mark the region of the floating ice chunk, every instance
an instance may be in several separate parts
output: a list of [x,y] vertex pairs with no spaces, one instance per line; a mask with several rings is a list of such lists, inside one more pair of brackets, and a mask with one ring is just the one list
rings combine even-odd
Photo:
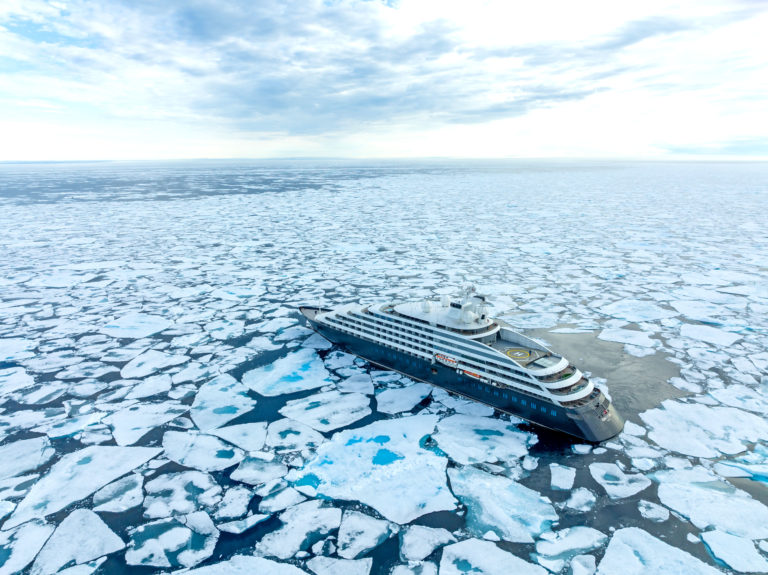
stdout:
[[726,405],[764,414],[768,414],[768,395],[762,393],[758,390],[742,385],[731,385],[724,388],[710,390],[709,395]]
[[128,399],[139,399],[154,396],[169,391],[171,388],[172,381],[170,376],[166,374],[161,374],[149,377],[145,379],[140,383],[134,387],[126,397]]
[[[351,367],[355,364],[356,356],[340,351],[336,351],[326,356],[324,361],[326,366],[328,369],[337,370],[344,368]],[[391,372],[384,372],[387,373],[391,375]],[[398,379],[401,376],[397,375]]]
[[571,495],[565,503],[565,507],[576,511],[585,512],[592,509],[596,502],[596,498],[593,492],[586,488],[582,487],[578,487],[571,492]]
[[87,509],[76,509],[69,514],[59,525],[40,551],[35,560],[30,571],[30,575],[47,575],[55,573],[62,567],[71,562],[75,564],[81,564],[115,552],[124,548],[125,544],[120,537],[113,532],[96,513]]
[[433,399],[437,401],[449,409],[453,409],[456,413],[484,417],[492,416],[494,412],[493,408],[487,405],[474,401],[466,400],[457,395],[453,395],[442,389],[438,388],[434,388],[432,392]]
[[356,374],[346,378],[337,383],[337,389],[342,392],[351,393],[360,393],[368,395],[373,395],[374,389],[372,378],[367,374],[363,373],[361,374]]
[[255,547],[255,553],[264,556],[272,556],[282,559],[288,559],[300,551],[308,548],[313,544],[338,528],[341,520],[341,509],[323,506],[323,502],[316,500],[311,500],[289,508],[280,515],[282,526],[276,530],[264,536]]
[[212,555],[220,533],[215,527],[209,516],[203,510],[186,515],[150,522],[128,531],[131,538],[125,558],[127,565],[137,565],[163,567],[191,567],[203,561]]
[[245,330],[245,322],[241,320],[228,320],[224,319],[207,323],[204,327],[206,331],[214,338],[218,340],[226,340],[237,337],[243,334]]
[[624,425],[623,432],[629,435],[636,436],[643,436],[646,432],[645,428],[631,421],[626,421]]
[[413,525],[400,532],[400,556],[403,561],[421,561],[431,554],[437,548],[456,541],[455,537],[448,530],[440,528],[433,528],[417,525]]
[[259,504],[259,511],[267,513],[274,513],[285,509],[289,507],[305,501],[306,497],[291,487],[286,487],[263,498]]
[[0,362],[12,362],[27,359],[34,357],[33,351],[38,345],[33,341],[21,338],[0,338]]
[[741,335],[704,325],[684,324],[681,327],[681,336],[702,341],[716,345],[726,347],[731,345],[741,338]]
[[189,382],[197,382],[205,380],[220,374],[220,367],[210,364],[204,364],[194,361],[186,365],[179,371],[171,376],[171,380],[174,385]]
[[420,516],[435,511],[454,509],[456,502],[447,487],[445,473],[447,460],[420,446],[421,439],[433,431],[437,417],[425,415],[378,421],[361,428],[336,433],[332,440],[320,446],[316,455],[298,475],[294,484],[299,490],[309,494],[316,493],[336,499],[357,500],[369,505],[391,521],[402,524],[407,523]]
[[390,573],[390,575],[438,575],[437,567],[434,563],[428,562],[422,562],[420,563],[413,563],[409,565],[398,565],[394,567]]
[[269,424],[266,441],[266,445],[274,451],[279,453],[283,452],[302,451],[315,449],[321,445],[325,440],[324,436],[310,427],[293,420],[285,418],[276,421]]
[[333,345],[327,340],[318,334],[314,334],[302,342],[302,346],[306,348],[311,348],[317,350],[323,350],[330,349]]
[[271,461],[266,461],[260,458],[254,457],[246,457],[232,473],[229,477],[233,480],[253,485],[260,485],[272,480],[284,477],[289,470],[284,464]]
[[12,513],[16,506],[16,504],[10,501],[0,500],[0,522]]
[[589,469],[592,476],[605,490],[611,499],[622,499],[633,495],[645,489],[651,484],[651,480],[643,475],[637,474],[626,474],[614,463],[593,463],[589,465]]
[[54,530],[54,526],[38,520],[34,520],[26,523],[13,530],[9,530],[9,525],[4,525],[0,535],[0,575],[8,575],[20,573],[35,557],[46,541]]
[[163,446],[166,456],[173,461],[181,465],[204,471],[219,471],[240,463],[244,457],[244,453],[240,449],[227,444],[215,436],[197,433],[193,431],[182,432],[174,431],[167,431],[163,437]]
[[634,527],[629,527],[617,530],[613,535],[604,556],[599,565],[598,575],[645,575],[650,573],[684,575],[719,575],[720,571],[707,565],[691,555],[656,538],[641,529]]
[[259,523],[272,516],[269,514],[253,514],[241,519],[219,524],[217,527],[221,531],[233,534],[240,534],[250,529]]
[[576,469],[571,467],[562,465],[555,463],[550,463],[551,481],[551,488],[554,490],[570,490],[572,487],[575,479]]
[[185,355],[173,355],[155,350],[149,350],[129,361],[120,371],[121,377],[128,379],[135,378],[139,379],[147,376],[166,368],[185,363],[190,359]]
[[56,452],[47,437],[37,437],[13,442],[0,447],[0,479],[16,476],[34,470],[48,462]]
[[368,558],[353,560],[332,558],[319,556],[308,560],[306,565],[311,571],[317,575],[369,575],[373,560],[374,559]]
[[221,375],[200,386],[190,411],[191,417],[200,430],[206,432],[224,425],[228,422],[253,409],[257,402],[248,395],[248,389],[229,375]]
[[149,403],[134,405],[107,416],[103,421],[112,428],[112,433],[117,444],[122,446],[134,444],[150,431],[171,421],[187,412],[189,408],[177,402],[168,401],[163,403]]
[[330,376],[322,361],[313,349],[305,348],[296,351],[283,358],[277,360],[271,364],[246,372],[242,378],[243,383],[251,389],[264,396],[274,396],[293,393],[321,387],[332,383]]
[[494,463],[498,461],[510,463],[528,454],[528,448],[538,441],[534,434],[519,430],[514,423],[492,418],[458,414],[441,420],[433,437],[437,442],[441,450],[447,453],[453,460],[465,465],[473,463],[484,462]]
[[528,562],[508,552],[502,550],[493,543],[477,539],[469,539],[448,546],[443,549],[439,570],[440,575],[465,575],[469,573],[480,575],[498,575],[510,573],[517,575],[547,575],[547,571],[541,567]]
[[604,328],[598,336],[598,339],[627,344],[634,346],[646,348],[651,348],[657,346],[659,342],[650,338],[648,333],[640,331],[618,328]]
[[669,318],[678,315],[673,311],[664,309],[649,301],[628,299],[624,299],[602,307],[599,311],[603,314],[635,323],[653,321]]
[[138,313],[131,313],[118,318],[99,328],[100,332],[115,338],[121,338],[140,339],[154,334],[164,330],[171,326],[172,322],[162,317]]
[[575,444],[571,446],[571,450],[576,454],[583,455],[591,453],[593,445],[583,444]]
[[248,506],[253,495],[250,489],[242,486],[235,486],[226,491],[218,507],[214,516],[217,519],[232,519],[244,516],[248,510]]
[[262,449],[266,440],[267,428],[267,422],[256,422],[229,426],[211,430],[209,433],[215,435],[228,442],[246,451],[258,451]]
[[319,393],[300,399],[290,401],[278,411],[284,416],[301,422],[319,431],[327,432],[349,425],[370,414],[370,399],[366,395],[355,393],[343,394],[336,390]]
[[161,450],[156,448],[134,447],[90,446],[75,452],[67,454],[54,464],[50,471],[34,485],[14,513],[7,521],[4,528],[8,529],[34,518],[42,518],[90,495],[102,487],[159,454]]
[[713,473],[701,467],[689,469],[656,472],[653,476],[659,482],[658,497],[664,505],[688,519],[697,527],[702,530],[710,527],[729,532],[734,535],[757,539],[768,538],[768,508],[745,492],[736,488]]
[[590,555],[578,555],[573,557],[570,563],[570,571],[568,575],[593,575],[596,570],[596,561],[594,556]]
[[395,414],[411,410],[431,393],[433,386],[423,383],[415,383],[405,387],[387,389],[376,395],[377,407],[377,411],[390,414]]
[[33,377],[26,372],[24,368],[20,367],[12,367],[5,369],[0,369],[0,399],[8,396],[20,390],[33,386],[35,382]]
[[262,575],[306,575],[306,571],[286,563],[281,563],[260,557],[237,555],[228,560],[187,571],[184,575],[253,575],[257,574]]
[[394,533],[395,527],[388,521],[377,519],[368,515],[352,510],[345,510],[342,517],[338,537],[338,548],[337,552],[339,556],[348,559],[356,559],[382,543]]
[[746,450],[746,444],[768,438],[768,423],[764,418],[730,407],[710,406],[699,403],[685,403],[673,400],[663,401],[661,408],[656,408],[640,413],[640,417],[651,429],[648,435],[658,445],[671,451],[699,457],[717,457],[723,454],[734,454]]
[[519,314],[507,315],[500,317],[517,328],[524,329],[547,329],[556,326],[559,322],[559,315],[555,313],[517,313]]
[[94,511],[109,512],[121,512],[136,507],[142,503],[143,499],[143,477],[139,474],[132,474],[106,486],[94,494],[93,499]]
[[145,487],[147,495],[144,501],[144,515],[149,518],[156,518],[167,517],[173,514],[187,514],[205,508],[211,508],[218,504],[221,499],[221,488],[210,475],[197,471],[187,471],[161,475],[148,482]]
[[735,571],[742,573],[768,573],[768,561],[760,554],[751,540],[717,530],[703,532],[700,537],[714,556]]
[[259,296],[264,290],[254,285],[250,285],[248,286],[231,286],[224,288],[218,288],[211,292],[211,296],[217,298],[230,301],[242,301],[248,298]]
[[536,552],[550,560],[567,560],[574,556],[584,552],[599,548],[607,541],[607,536],[595,529],[584,526],[575,526],[555,532],[544,533],[536,544]]
[[666,521],[669,517],[669,510],[662,506],[646,500],[640,500],[638,503],[638,509],[643,518],[656,522],[661,522]]
[[473,467],[467,466],[461,468],[454,468],[447,470],[454,493],[467,505],[467,529],[480,538],[491,529],[504,540],[520,543],[532,543],[535,536],[549,529],[552,522],[558,520],[558,516],[551,504],[538,493],[515,481],[502,476],[492,475]]
[[39,474],[29,474],[27,475],[19,476],[3,480],[0,480],[0,500],[14,500],[23,498],[31,487],[39,477]]
[[23,390],[10,395],[14,400],[21,404],[28,405],[40,405],[53,402],[65,394],[69,388],[67,384],[59,382],[46,382]]

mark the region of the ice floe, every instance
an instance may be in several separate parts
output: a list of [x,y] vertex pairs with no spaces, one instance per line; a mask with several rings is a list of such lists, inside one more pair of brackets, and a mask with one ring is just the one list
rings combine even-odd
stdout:
[[580,512],[585,512],[591,510],[594,506],[597,500],[597,499],[594,493],[588,489],[583,487],[579,487],[572,490],[569,499],[565,502],[564,506],[569,509]]
[[0,468],[0,480],[12,477],[34,470],[48,462],[54,455],[55,451],[47,437],[38,437],[16,441],[0,446],[0,460],[2,464]]
[[0,362],[7,362],[18,361],[34,357],[33,351],[36,346],[36,342],[23,338],[0,338]]
[[149,350],[129,361],[120,371],[120,376],[126,379],[137,378],[142,378],[167,368],[185,363],[189,360],[189,357],[182,355],[174,355],[155,350]]
[[308,452],[320,446],[326,440],[322,434],[308,426],[288,418],[284,418],[276,421],[269,424],[267,432],[266,445],[277,453],[281,453],[297,451]]
[[144,479],[142,475],[134,473],[107,485],[94,494],[93,499],[94,511],[107,512],[122,512],[140,505],[143,501],[143,485]]
[[705,325],[683,324],[680,331],[682,336],[685,337],[713,344],[719,346],[727,347],[732,345],[742,337],[738,334],[725,331],[720,329]]
[[37,556],[30,571],[30,575],[48,575],[58,572],[63,567],[71,562],[78,565],[118,551],[125,547],[123,540],[109,528],[97,514],[87,509],[75,509],[60,523],[54,532],[45,543]]
[[[319,447],[315,456],[293,480],[297,489],[309,494],[348,500],[357,500],[371,506],[388,519],[400,524],[407,523],[424,514],[436,511],[453,509],[456,502],[446,484],[445,472],[447,460],[420,446],[421,439],[433,432],[437,417],[424,415],[375,422],[365,427],[337,432],[332,439]],[[400,497],[392,497],[396,492]]]
[[379,545],[396,532],[396,527],[388,521],[378,519],[354,510],[345,510],[342,517],[338,537],[338,547],[337,552],[340,557],[348,559],[356,559]]
[[144,338],[164,330],[171,326],[172,322],[163,317],[139,313],[130,313],[111,321],[99,328],[100,332],[115,338],[126,339],[139,339]]
[[592,476],[605,490],[608,495],[611,499],[622,499],[633,495],[645,489],[651,485],[651,480],[645,476],[640,474],[629,474],[625,473],[614,463],[593,463],[589,465],[589,469]]
[[467,539],[467,540],[444,547],[439,569],[440,575],[465,575],[469,573],[480,575],[499,575],[509,573],[517,575],[546,575],[547,571],[541,567],[528,562],[498,547],[493,543],[477,539]]
[[599,308],[601,313],[635,323],[659,320],[676,316],[677,314],[673,311],[664,309],[649,301],[629,299],[623,299]]
[[191,431],[182,432],[172,431],[166,431],[163,437],[163,448],[167,457],[173,461],[181,465],[204,471],[219,471],[238,464],[245,456],[243,451],[226,443],[214,435],[201,434]]
[[349,425],[371,413],[369,396],[357,393],[341,393],[336,390],[332,390],[311,395],[304,398],[290,401],[278,411],[284,416],[296,420],[322,432],[327,432]]
[[229,477],[233,480],[253,485],[260,485],[268,482],[272,480],[284,477],[288,471],[287,466],[281,463],[260,457],[255,457],[256,453],[250,456],[242,460],[238,466]]
[[263,537],[255,546],[255,551],[257,555],[287,559],[304,550],[339,527],[341,519],[341,509],[327,506],[320,500],[311,500],[289,508],[280,515],[281,527]]
[[318,388],[332,383],[329,373],[313,348],[302,348],[268,365],[248,371],[243,375],[242,380],[244,384],[254,391],[265,396],[274,396],[288,394]]
[[256,574],[271,575],[306,575],[306,571],[292,565],[284,563],[280,563],[266,558],[247,555],[237,555],[228,560],[187,571],[185,575],[252,575]]
[[535,537],[548,529],[552,523],[558,520],[558,516],[551,504],[537,492],[505,477],[491,474],[470,466],[448,469],[452,488],[457,497],[467,506],[467,527],[475,536],[482,537],[490,530],[506,541],[521,543],[532,543]]
[[105,485],[134,469],[160,453],[161,449],[145,447],[90,446],[73,453],[66,454],[54,464],[50,471],[33,486],[3,527],[7,529],[13,527],[31,519],[42,518],[90,495]]
[[218,437],[246,451],[258,451],[262,449],[266,440],[267,430],[267,422],[254,422],[252,423],[240,424],[212,429],[209,433]]
[[669,517],[669,510],[661,505],[645,500],[640,500],[638,503],[638,509],[643,518],[656,522],[661,522],[666,521]]
[[377,409],[381,413],[395,414],[412,410],[418,404],[426,398],[431,392],[434,386],[424,383],[414,383],[408,386],[386,389],[376,395]]
[[162,518],[177,514],[188,514],[206,508],[214,508],[221,500],[221,488],[211,475],[198,471],[186,471],[160,475],[148,481],[145,486],[146,496],[144,500],[144,516],[151,518]]
[[129,530],[130,541],[125,554],[125,560],[128,565],[164,567],[192,567],[203,561],[212,555],[219,536],[219,532],[208,515],[203,510],[185,515],[180,515],[147,523]]
[[244,518],[223,523],[218,524],[217,528],[221,531],[233,534],[241,534],[252,528],[259,523],[271,517],[269,514],[253,514]]
[[604,328],[597,337],[602,340],[611,341],[630,345],[642,348],[651,348],[655,347],[659,344],[658,340],[654,340],[650,338],[648,333],[645,332],[621,328]]
[[329,557],[318,556],[308,560],[306,564],[312,573],[319,575],[369,575],[373,561],[371,558],[367,558],[356,560],[340,559]]
[[768,561],[759,552],[752,541],[746,538],[737,536],[718,530],[713,530],[701,533],[701,539],[716,558],[735,571],[742,573],[768,573]]
[[498,462],[510,464],[528,454],[528,449],[538,441],[534,434],[519,430],[514,423],[498,419],[469,415],[457,414],[443,419],[438,423],[436,432],[433,436],[440,448],[450,456],[453,460],[463,464],[486,462],[493,463]]
[[551,488],[554,490],[570,490],[574,484],[576,469],[574,468],[556,463],[550,463],[551,483]]
[[560,571],[571,558],[579,554],[602,547],[608,538],[605,534],[593,528],[585,526],[575,526],[555,532],[544,532],[536,545],[536,551],[540,556],[539,561],[555,572]]
[[412,525],[400,532],[400,556],[403,561],[422,561],[431,554],[437,548],[451,543],[455,543],[456,539],[451,532],[442,528],[434,528],[418,525]]
[[190,408],[177,402],[168,402],[159,403],[148,403],[132,405],[105,417],[102,421],[112,428],[112,433],[117,444],[123,446],[132,445],[137,442],[150,431],[167,423],[186,413]]
[[618,573],[625,575],[645,575],[649,573],[665,573],[679,575],[719,575],[719,571],[689,554],[654,537],[642,529],[636,527],[620,528],[613,534],[603,558],[599,563],[597,575],[614,575]]
[[292,487],[285,487],[271,492],[259,502],[259,511],[266,513],[274,513],[282,510],[302,502],[306,500],[306,497]]
[[202,385],[198,391],[190,411],[191,417],[200,430],[205,432],[223,426],[230,421],[253,409],[257,402],[248,395],[248,388],[243,385],[229,375],[220,375]]

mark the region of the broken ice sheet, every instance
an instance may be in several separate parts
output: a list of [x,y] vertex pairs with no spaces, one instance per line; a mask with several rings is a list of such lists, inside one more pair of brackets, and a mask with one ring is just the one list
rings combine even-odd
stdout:
[[403,387],[389,388],[382,391],[376,395],[377,411],[384,413],[393,414],[410,411],[431,393],[433,386],[425,383],[414,383]]
[[360,512],[352,510],[345,510],[343,514],[337,540],[338,548],[337,552],[339,556],[348,559],[356,559],[382,543],[396,531],[396,526],[388,521],[375,518]]
[[436,432],[433,436],[442,451],[446,452],[454,461],[464,464],[487,462],[491,463],[500,462],[510,464],[527,454],[530,447],[536,444],[538,440],[535,434],[519,430],[514,423],[500,419],[458,414],[444,418],[438,423]]
[[185,575],[297,575],[306,575],[307,572],[292,565],[285,563],[281,563],[261,557],[256,557],[248,555],[236,555],[228,560],[187,571]]
[[7,523],[0,532],[0,574],[7,575],[21,572],[34,559],[38,552],[48,539],[54,530],[54,526],[39,520],[34,520],[25,523],[16,529],[10,529]]
[[115,338],[124,339],[140,339],[164,330],[172,325],[171,321],[159,316],[137,313],[130,313],[116,319],[99,328],[100,332]]
[[0,479],[16,476],[34,470],[48,462],[53,456],[55,451],[47,437],[37,437],[17,441],[0,446]]
[[547,559],[551,564],[555,562],[564,562],[579,554],[599,548],[607,541],[607,536],[601,532],[593,528],[585,526],[575,526],[555,532],[542,533],[540,540],[536,544],[536,552]]
[[370,399],[365,395],[357,393],[341,393],[335,390],[331,390],[288,402],[278,412],[284,416],[296,420],[322,432],[331,431],[349,425],[370,414]]
[[201,510],[187,515],[181,515],[144,524],[129,530],[130,542],[124,558],[128,565],[139,565],[161,567],[192,567],[203,561],[212,555],[219,536],[219,532],[208,515]]
[[448,530],[441,528],[434,528],[418,525],[411,525],[400,532],[400,556],[403,561],[422,561],[427,557],[436,549],[447,544],[456,542],[456,538]]
[[314,349],[302,348],[268,365],[248,371],[243,375],[242,380],[244,384],[254,391],[265,396],[275,396],[313,389],[332,383],[329,373]]
[[712,554],[730,568],[741,573],[768,573],[768,562],[759,552],[752,541],[746,538],[737,536],[717,530],[703,532],[701,538]]
[[190,411],[191,417],[200,430],[205,432],[222,426],[243,414],[253,409],[257,402],[248,395],[248,388],[243,385],[229,375],[220,375],[202,385],[198,391]]
[[107,512],[122,512],[135,507],[141,504],[143,500],[143,492],[142,488],[144,480],[142,475],[134,473],[107,485],[94,494],[93,499],[94,511]]
[[233,480],[253,485],[260,485],[272,480],[284,477],[288,471],[288,467],[281,463],[269,460],[268,453],[258,455],[263,455],[267,458],[255,457],[256,453],[253,456],[245,457],[229,477]]
[[515,481],[502,476],[493,475],[471,466],[466,466],[459,468],[450,468],[448,472],[454,492],[467,507],[467,527],[473,535],[480,537],[491,531],[506,541],[521,543],[532,543],[535,537],[549,529],[551,523],[558,520],[558,516],[548,499]]
[[163,448],[167,457],[180,465],[204,471],[219,471],[238,464],[245,456],[243,451],[226,443],[217,437],[211,435],[201,434],[191,430],[186,432],[168,431],[163,435]]
[[541,567],[528,562],[508,552],[501,549],[491,542],[477,539],[467,539],[467,540],[449,545],[443,548],[439,571],[440,575],[465,575],[469,573],[480,575],[512,574],[517,575],[547,575],[547,571]]
[[137,442],[150,431],[169,422],[188,411],[188,407],[174,401],[168,401],[161,403],[152,403],[136,404],[116,412],[104,418],[103,422],[109,425],[112,429],[112,433],[118,445],[131,445]]
[[263,537],[255,546],[255,551],[257,555],[287,559],[294,556],[299,551],[309,548],[312,544],[321,539],[339,526],[341,519],[341,510],[333,507],[328,507],[320,500],[310,500],[289,508],[280,515],[281,527]]
[[186,471],[182,472],[163,474],[156,477],[146,483],[145,488],[147,495],[144,500],[144,516],[150,518],[159,518],[166,517],[176,514],[187,514],[205,508],[212,508],[220,502],[222,489],[209,474],[198,471]]
[[306,565],[314,575],[368,575],[371,569],[373,560],[372,558],[367,558],[355,560],[341,559],[329,557],[319,556],[308,560]]
[[267,422],[254,422],[243,424],[233,425],[211,430],[209,433],[218,437],[246,451],[258,451],[262,449],[266,440],[267,430]]
[[[365,427],[337,432],[332,439],[319,447],[315,456],[303,469],[291,478],[296,488],[310,495],[319,494],[326,497],[360,501],[372,507],[388,519],[400,524],[407,523],[420,516],[435,511],[454,509],[456,502],[446,484],[445,472],[447,460],[420,446],[421,439],[433,431],[437,417],[424,415],[375,422]],[[392,493],[399,493],[399,497],[392,497]]]
[[73,453],[66,454],[54,464],[50,471],[33,486],[3,527],[7,529],[34,518],[42,518],[88,496],[100,488],[159,454],[161,450],[156,448],[132,447],[90,446]]
[[605,490],[611,499],[622,499],[633,495],[645,489],[651,484],[651,480],[640,474],[626,474],[614,463],[593,463],[589,465],[589,469],[592,476]]
[[121,377],[128,379],[135,378],[139,379],[145,377],[163,369],[185,363],[190,359],[185,355],[174,355],[155,350],[149,350],[129,361],[120,371]]
[[576,469],[571,467],[562,465],[555,463],[550,463],[551,481],[551,488],[554,490],[570,490],[572,487],[575,479]]

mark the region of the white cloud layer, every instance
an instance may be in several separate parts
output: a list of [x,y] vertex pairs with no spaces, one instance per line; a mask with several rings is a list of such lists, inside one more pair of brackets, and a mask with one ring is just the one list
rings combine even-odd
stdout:
[[540,2],[409,0],[388,3],[358,0],[227,2],[45,2],[38,0],[5,0],[0,6],[0,160],[35,160],[311,156],[451,156],[468,157],[559,156],[688,157],[693,156],[768,157],[768,39],[768,4],[704,0],[687,2],[544,1]]

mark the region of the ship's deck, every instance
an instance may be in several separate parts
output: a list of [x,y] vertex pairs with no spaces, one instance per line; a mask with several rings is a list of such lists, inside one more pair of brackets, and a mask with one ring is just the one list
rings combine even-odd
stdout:
[[516,343],[511,342],[500,339],[498,339],[490,345],[522,366],[526,366],[532,362],[540,358],[551,354],[546,351],[528,348]]

